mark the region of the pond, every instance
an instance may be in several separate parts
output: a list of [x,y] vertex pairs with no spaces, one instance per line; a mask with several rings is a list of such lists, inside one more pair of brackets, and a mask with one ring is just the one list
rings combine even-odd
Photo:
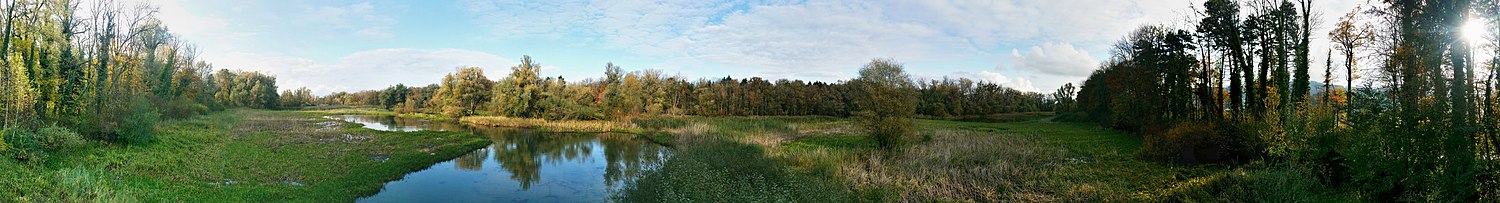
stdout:
[[327,116],[327,118],[364,124],[367,128],[389,131],[436,130],[469,132],[490,138],[492,144],[444,162],[437,163],[425,169],[406,174],[402,179],[386,183],[379,193],[358,199],[357,202],[606,202],[609,196],[641,173],[658,165],[670,155],[667,148],[637,139],[632,135],[614,134],[546,133],[533,130],[468,126],[452,122],[430,121],[389,116],[353,115]]

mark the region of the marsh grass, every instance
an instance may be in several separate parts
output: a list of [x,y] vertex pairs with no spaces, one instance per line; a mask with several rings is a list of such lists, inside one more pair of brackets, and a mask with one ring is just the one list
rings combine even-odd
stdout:
[[[712,134],[676,134],[674,142],[679,144],[673,156],[659,168],[644,173],[640,178],[628,182],[626,186],[612,196],[613,200],[625,202],[838,202],[851,199],[840,184],[827,178],[794,171],[772,157],[760,146],[737,142],[713,135]],[[712,133],[716,131],[696,124],[696,129],[683,130],[679,132],[699,132]]]
[[965,130],[940,130],[927,132],[933,137],[930,141],[918,143],[905,150],[898,151],[891,159],[876,155],[862,157],[857,163],[847,164],[840,168],[841,175],[847,178],[852,185],[878,188],[883,187],[900,188],[891,199],[905,202],[935,200],[977,201],[981,202],[1052,201],[1056,199],[1036,198],[1045,192],[1034,189],[1039,187],[1026,180],[1039,178],[1038,173],[1050,164],[1062,164],[1058,158],[1063,156],[1063,150],[1047,148],[1029,140],[1008,136],[989,136]]
[[632,124],[628,123],[612,121],[594,120],[551,120],[531,118],[516,118],[493,116],[470,116],[459,119],[462,122],[477,125],[497,127],[528,128],[552,132],[588,133],[611,132],[615,132],[641,134],[640,129]]
[[[665,185],[721,187],[692,182],[717,178],[690,171],[700,170],[732,176],[737,173],[779,173],[783,166],[788,174],[839,183],[837,187],[810,187],[825,193],[849,195],[837,202],[1240,202],[1359,201],[1358,194],[1318,190],[1317,179],[1291,166],[1267,166],[1259,163],[1242,166],[1207,165],[1197,166],[1176,165],[1139,159],[1142,146],[1141,137],[1102,128],[1091,124],[1055,122],[1034,117],[1018,122],[971,122],[944,120],[916,120],[918,136],[907,148],[890,152],[879,149],[846,119],[817,117],[734,117],[728,118],[678,117],[636,123],[648,129],[660,129],[680,144],[674,159],[739,163],[770,164],[778,167],[751,167],[750,171],[726,171],[714,168],[731,166],[703,164],[689,170],[688,164],[655,175],[643,186],[628,188],[625,193],[642,194]],[[738,198],[752,193],[710,193],[716,198]],[[736,185],[735,190],[773,190],[777,187],[764,188]],[[668,202],[705,201],[701,199],[664,199]],[[812,199],[792,199],[796,202],[819,202]],[[704,150],[715,148],[735,148],[739,150]],[[744,147],[757,147],[758,152]]]

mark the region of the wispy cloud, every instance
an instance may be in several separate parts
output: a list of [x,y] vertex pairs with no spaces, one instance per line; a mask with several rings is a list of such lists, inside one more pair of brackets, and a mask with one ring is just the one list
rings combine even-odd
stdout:
[[381,88],[398,83],[410,85],[423,85],[436,83],[444,74],[452,72],[459,66],[478,66],[486,69],[486,75],[495,75],[507,73],[505,68],[514,65],[513,60],[480,51],[456,49],[419,49],[393,48],[362,51],[340,57],[336,62],[322,63],[306,58],[286,55],[239,52],[215,56],[220,64],[233,64],[244,69],[261,71],[278,76],[278,85],[284,88],[308,87],[318,94],[324,94],[339,91],[352,91]]
[[355,36],[371,39],[386,39],[396,37],[391,28],[398,21],[387,14],[379,12],[373,3],[365,2],[352,4],[336,6],[321,6],[313,8],[307,8],[303,10],[303,17],[298,19],[309,23],[315,28],[321,29],[326,37],[342,36],[351,33]]
[[[1163,4],[1174,4],[1169,7],[1185,11],[1189,1],[1169,1],[1165,3],[1125,1],[886,1],[838,0],[796,2],[740,1],[723,2],[687,0],[556,1],[468,0],[461,4],[478,17],[475,22],[487,28],[498,37],[580,36],[599,40],[612,47],[640,54],[667,58],[665,66],[745,67],[759,69],[758,73],[779,76],[813,75],[826,76],[841,75],[874,57],[890,57],[913,62],[983,58],[997,65],[1009,62],[1041,73],[1077,76],[1095,64],[1088,53],[1067,43],[1038,44],[1034,41],[1105,43],[1138,25],[1183,13],[1150,9]],[[1026,55],[1009,57],[1001,46],[1038,45]]]

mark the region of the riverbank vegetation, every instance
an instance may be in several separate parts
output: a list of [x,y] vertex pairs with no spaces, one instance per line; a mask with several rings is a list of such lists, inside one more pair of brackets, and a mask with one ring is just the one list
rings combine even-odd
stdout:
[[0,174],[0,201],[15,202],[270,202],[291,201],[333,202],[346,201],[377,192],[385,182],[397,179],[407,172],[424,168],[489,144],[489,139],[464,133],[431,131],[399,132],[376,131],[340,121],[321,118],[325,114],[241,109],[164,122],[157,126],[157,141],[147,145],[117,145],[102,141],[82,140],[63,150],[55,151],[51,159],[31,161],[0,160],[0,167],[6,170]]

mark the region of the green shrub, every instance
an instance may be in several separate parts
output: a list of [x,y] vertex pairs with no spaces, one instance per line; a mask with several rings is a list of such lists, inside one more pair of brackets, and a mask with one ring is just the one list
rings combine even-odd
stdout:
[[37,140],[43,149],[49,151],[65,150],[68,149],[73,148],[83,143],[83,138],[77,133],[70,129],[56,126],[52,126],[38,130],[35,135]]
[[1183,122],[1167,130],[1163,133],[1148,133],[1144,135],[1143,146],[1141,154],[1145,158],[1150,159],[1188,164],[1215,163],[1225,161],[1224,145],[1227,141],[1216,124],[1204,122]]
[[0,154],[5,154],[5,153],[8,149],[11,145],[6,141],[5,136],[6,133],[4,131],[0,131]]
[[148,104],[143,101],[137,101],[126,115],[120,127],[115,133],[120,136],[121,141],[132,144],[142,144],[149,143],[155,140],[154,135],[154,130],[156,123],[160,116],[160,114]]
[[161,106],[162,110],[162,117],[171,118],[185,118],[197,115],[207,114],[210,110],[209,107],[189,99],[183,98],[163,105]]
[[41,142],[39,142],[35,133],[15,128],[7,128],[5,129],[0,129],[0,133],[14,150],[9,150],[12,157],[18,160],[32,161],[37,160],[45,160],[48,156]]
[[1180,189],[1171,192],[1157,201],[1176,202],[1196,202],[1200,201],[1217,202],[1266,202],[1270,203],[1289,202],[1359,202],[1350,196],[1334,195],[1327,193],[1328,188],[1320,185],[1316,177],[1295,168],[1289,168],[1282,166],[1273,166],[1267,168],[1249,167],[1211,174],[1191,179],[1182,183]]
[[792,171],[778,161],[766,156],[765,152],[757,146],[712,138],[703,138],[706,143],[699,144],[695,142],[683,145],[674,155],[657,169],[643,173],[639,179],[628,181],[621,191],[612,195],[613,200],[621,202],[704,202],[729,200],[747,202],[835,202],[846,201],[850,198],[848,192],[838,182]]

